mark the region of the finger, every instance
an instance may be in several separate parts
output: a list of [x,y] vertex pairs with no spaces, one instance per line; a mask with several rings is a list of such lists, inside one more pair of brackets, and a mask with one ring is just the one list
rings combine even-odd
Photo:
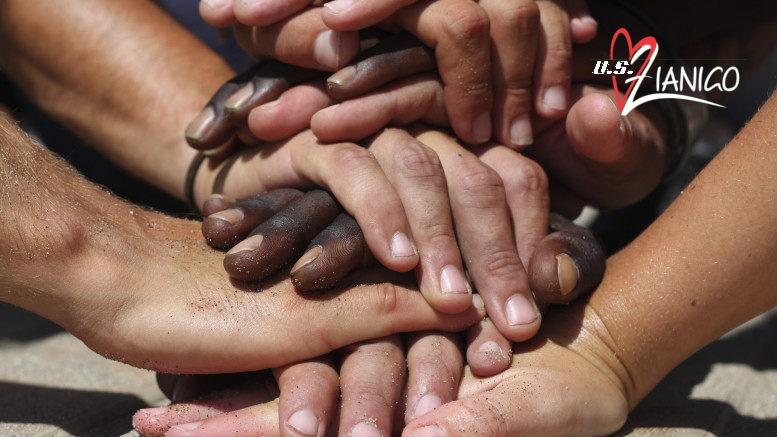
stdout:
[[261,64],[236,92],[223,102],[227,119],[235,126],[246,126],[249,115],[254,108],[276,100],[284,92],[296,85],[313,80],[320,77],[321,73],[315,70],[286,65],[276,61],[268,61]]
[[341,213],[335,220],[313,239],[304,254],[295,264],[292,268],[290,274],[291,279],[297,289],[304,292],[308,292],[330,288],[350,272],[375,260],[370,252],[363,234],[355,219],[347,214]]
[[[180,427],[187,428],[193,423],[198,424],[211,417],[218,417],[223,413],[237,410],[270,401],[278,396],[278,390],[270,372],[255,373],[244,374],[239,385],[226,389],[218,388],[214,391],[196,399],[190,399],[164,407],[151,408],[140,410],[133,416],[133,426],[144,435],[160,436],[173,435],[181,431]],[[179,431],[173,431],[174,427],[179,427]],[[217,381],[213,380],[208,384],[214,387],[212,383]],[[273,420],[277,424],[277,416]]]
[[340,367],[340,383],[342,395],[340,418],[341,435],[368,436],[392,435],[393,418],[401,395],[406,373],[402,341],[398,335],[370,341],[345,348],[345,356]]
[[415,2],[417,0],[388,0],[377,2],[365,2],[350,0],[335,0],[324,3],[324,7],[322,13],[322,18],[328,27],[338,31],[357,30],[363,29],[379,23],[401,8]]
[[271,58],[288,64],[321,70],[333,71],[343,67],[360,52],[360,40],[357,32],[337,32],[328,28],[321,19],[321,8],[308,8],[276,24],[264,27],[255,27],[240,25],[235,26],[235,36],[240,46],[255,59]]
[[370,249],[380,263],[394,271],[410,271],[418,264],[418,253],[402,202],[373,155],[368,150],[351,143],[336,143],[324,145],[317,144],[312,148],[294,150],[292,160],[296,172],[306,175],[313,183],[328,188],[341,203],[345,210],[355,217],[364,234]]
[[230,414],[221,414],[196,422],[186,423],[170,427],[164,437],[222,437],[238,435],[257,435],[265,437],[279,437],[278,403],[273,401],[260,404],[247,406],[241,409],[230,410]]
[[579,197],[596,206],[610,208],[626,205],[646,196],[660,182],[664,167],[663,153],[664,143],[661,135],[644,115],[633,112],[626,117],[622,117],[612,100],[606,95],[589,86],[576,91],[585,95],[578,100],[578,94],[565,124],[568,141],[552,141],[542,147],[531,149],[531,156],[546,169],[549,175]]
[[546,175],[540,166],[535,162],[505,147],[499,146],[482,146],[472,150],[483,162],[495,170],[504,184],[506,197],[519,255],[524,266],[526,267],[539,241],[548,234],[548,215],[550,210],[549,183]]
[[486,318],[469,329],[466,334],[467,342],[466,360],[473,374],[482,377],[486,377],[495,375],[503,371],[509,367],[512,360],[512,349],[511,344],[499,331],[489,318]]
[[588,8],[586,0],[567,0],[567,8],[570,19],[570,33],[573,44],[583,44],[589,42],[595,38],[598,28],[598,22],[592,17]]
[[494,116],[495,138],[502,144],[518,149],[524,148],[534,142],[530,117],[532,103],[532,82],[539,35],[540,13],[535,0],[520,0],[507,2],[499,0],[482,0],[478,3],[488,14],[491,24],[491,41],[494,87]]
[[541,318],[530,292],[527,276],[516,248],[506,201],[504,185],[496,172],[484,164],[473,154],[463,149],[448,137],[438,132],[427,131],[418,136],[419,140],[433,148],[439,156],[448,177],[448,186],[459,245],[475,287],[481,295],[490,316],[503,335],[514,341],[523,341],[534,335],[539,328]]
[[310,126],[311,119],[316,112],[334,104],[335,100],[328,96],[322,83],[310,83],[296,86],[283,93],[278,99],[266,103],[251,110],[247,121],[252,134],[258,138],[267,141],[280,141],[302,131]]
[[563,117],[569,108],[570,94],[572,45],[569,30],[569,18],[566,12],[564,0],[538,0],[540,10],[541,26],[542,30],[540,34],[538,58],[534,75],[537,79],[534,84],[535,104],[537,114],[544,118],[557,119]]
[[423,74],[399,81],[363,96],[353,98],[336,105],[317,112],[310,121],[311,128],[319,139],[326,142],[343,141],[357,141],[365,138],[388,125],[406,125],[415,121],[421,121],[440,126],[448,125],[443,90],[435,74]]
[[231,26],[237,22],[234,14],[233,5],[234,0],[201,0],[199,3],[199,11],[204,21],[213,26],[218,27],[227,27]]
[[250,200],[240,202],[231,205],[218,198],[211,198],[205,203],[212,202],[208,207],[209,211],[216,207],[216,203],[222,203],[230,207],[210,214],[204,217],[202,224],[202,233],[209,245],[220,250],[228,250],[244,238],[261,223],[267,220],[278,212],[289,203],[301,197],[303,193],[294,189],[276,189]]
[[578,297],[593,290],[601,280],[604,274],[606,259],[604,251],[594,235],[590,230],[576,225],[558,214],[552,214],[551,226],[555,231],[540,242],[529,264],[529,277],[532,290],[537,298],[543,302],[553,304],[569,303]]
[[458,313],[471,305],[471,288],[465,276],[454,228],[445,172],[435,151],[413,138],[405,131],[390,128],[370,143],[369,148],[380,164],[402,201],[420,257],[420,264],[417,274],[421,291],[433,307],[445,313]]
[[434,55],[431,50],[411,35],[403,32],[389,36],[378,44],[362,53],[358,61],[338,71],[327,79],[327,90],[332,97],[342,100],[354,97],[375,89],[396,79],[434,70],[436,66]]
[[226,209],[232,206],[237,203],[237,200],[229,198],[227,198],[220,194],[216,193],[211,195],[203,204],[201,210],[204,217],[206,217],[210,215]]
[[234,3],[234,13],[236,18],[241,24],[249,26],[269,26],[303,9],[311,4],[311,0],[286,0],[282,1],[270,0],[241,0]]
[[248,237],[232,248],[224,258],[224,267],[231,277],[242,280],[255,280],[264,278],[286,264],[295,256],[299,256],[306,245],[339,214],[339,209],[334,199],[326,192],[319,190],[313,190],[290,202],[277,213],[263,222],[250,233]]
[[466,0],[425,0],[401,9],[393,15],[391,20],[417,37],[425,44],[434,49],[440,75],[444,84],[446,105],[451,125],[459,138],[469,143],[477,144],[485,142],[491,137],[492,131],[491,111],[493,102],[489,26],[489,17],[477,3]]
[[202,150],[212,149],[225,143],[234,135],[236,130],[235,125],[245,125],[248,114],[252,108],[277,98],[283,91],[296,84],[315,78],[319,73],[304,69],[285,65],[275,62],[268,62],[253,67],[222,85],[206,105],[202,112],[187,126],[185,133],[187,140],[192,147]]
[[455,399],[462,373],[464,364],[457,334],[447,334],[431,332],[421,332],[408,334],[408,352],[407,356],[408,372],[407,405],[405,412],[405,423],[409,423],[414,420]]
[[279,412],[280,426],[280,436],[285,437],[310,436],[325,436],[334,413],[336,412],[339,395],[339,375],[332,362],[331,357],[327,357],[282,367],[274,371],[280,390]]

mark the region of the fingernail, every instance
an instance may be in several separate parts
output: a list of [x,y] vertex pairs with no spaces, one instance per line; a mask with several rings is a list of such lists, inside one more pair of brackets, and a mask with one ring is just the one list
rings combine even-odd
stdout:
[[539,312],[535,305],[522,294],[517,294],[508,299],[505,305],[505,311],[507,320],[510,325],[524,325],[533,323],[539,316]]
[[321,113],[325,113],[334,110],[340,106],[340,104],[336,104],[331,106],[330,106],[320,110],[315,113],[314,116],[317,114]]
[[185,136],[190,139],[197,140],[201,138],[212,125],[215,119],[215,111],[210,106],[206,108],[192,120],[185,130]]
[[227,3],[227,1],[225,0],[202,0],[202,2],[206,4],[209,7],[213,9],[220,9],[224,7]]
[[203,422],[199,421],[200,422],[194,422],[177,425],[170,428],[165,435],[172,437],[178,436],[182,436],[186,435],[195,430],[201,426]]
[[209,215],[207,218],[211,219],[222,220],[227,222],[231,224],[236,224],[244,218],[244,214],[242,210],[232,208],[234,209],[228,209]]
[[253,251],[257,249],[261,244],[263,240],[263,234],[258,234],[250,237],[242,241],[225,254],[229,255],[245,251]]
[[215,193],[209,196],[207,200],[215,199],[224,200],[223,194]]
[[447,265],[441,270],[440,281],[441,291],[444,293],[458,293],[462,294],[467,293],[471,293],[471,290],[461,270],[457,267],[452,265]]
[[301,409],[292,414],[287,423],[291,427],[301,434],[308,436],[314,436],[318,435],[318,431],[319,425],[317,416],[310,409]]
[[236,110],[242,109],[243,106],[254,93],[254,88],[252,83],[248,83],[237,91],[228,99],[224,103],[225,108]]
[[149,408],[140,410],[140,411],[144,416],[148,418],[160,416],[168,412],[170,408],[166,407],[157,407],[153,408]]
[[290,271],[290,275],[294,275],[300,269],[316,260],[321,254],[323,250],[322,245],[316,245],[304,254],[300,258],[295,264]]
[[359,422],[349,431],[348,435],[356,437],[382,437],[382,434],[375,424],[364,422]]
[[572,20],[576,19],[582,22],[583,23],[592,24],[598,26],[598,23],[592,16],[588,15],[583,15],[585,16],[576,17]]
[[325,3],[324,6],[328,8],[332,13],[337,14],[346,10],[350,8],[353,4],[353,0],[336,0],[329,2]]
[[531,123],[529,114],[525,114],[515,118],[512,123],[510,129],[510,141],[513,146],[527,146],[533,144],[533,135]]
[[567,98],[565,89],[561,86],[554,86],[547,89],[543,96],[543,105],[548,108],[555,110],[563,111],[567,109]]
[[474,293],[472,298],[472,302],[474,307],[480,310],[485,310],[485,306],[484,302],[482,298],[478,293]]
[[507,359],[507,357],[502,348],[494,341],[487,341],[480,345],[481,346],[477,349],[477,353],[481,354],[494,359],[494,361],[501,361]]
[[415,409],[413,418],[417,418],[425,414],[434,410],[443,404],[441,398],[433,394],[425,394],[419,401]]
[[313,56],[315,61],[323,67],[335,69],[340,66],[340,47],[341,33],[334,31],[328,30],[319,34],[316,38],[314,45],[314,49]]
[[577,284],[579,277],[579,273],[576,265],[571,257],[567,253],[562,253],[556,256],[558,280],[560,291],[562,296],[565,296],[574,290]]
[[356,67],[352,66],[348,66],[338,71],[327,79],[327,82],[340,86],[344,85],[351,81],[355,77],[356,71]]
[[428,426],[416,430],[412,433],[413,437],[445,437],[445,435],[439,427],[435,426]]
[[411,242],[406,234],[402,232],[396,232],[392,238],[391,245],[391,253],[393,257],[410,257],[417,256],[417,252],[414,246]]
[[489,140],[491,136],[491,118],[489,113],[484,113],[477,117],[474,122],[472,127],[473,131],[473,137],[476,142],[481,143],[485,142]]

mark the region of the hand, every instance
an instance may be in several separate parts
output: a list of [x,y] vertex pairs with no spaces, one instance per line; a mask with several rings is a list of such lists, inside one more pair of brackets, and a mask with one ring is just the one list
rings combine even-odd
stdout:
[[[380,23],[409,31],[434,50],[445,87],[448,112],[457,135],[468,143],[486,142],[495,131],[497,141],[516,147],[524,147],[533,141],[529,115],[533,103],[541,116],[555,118],[563,116],[569,105],[569,82],[571,75],[571,42],[586,42],[595,36],[596,24],[587,12],[584,1],[577,0],[568,2],[574,18],[571,26],[566,1],[524,0],[510,5],[488,0],[477,3],[459,0],[427,0],[410,3],[395,1],[374,3],[329,2],[322,8],[303,9],[309,5],[304,2],[236,2],[232,11],[230,1],[212,7],[208,2],[201,2],[202,16],[212,24],[224,26],[240,22],[237,33],[242,46],[257,59],[268,56],[297,65],[311,66],[310,60],[322,58],[322,49],[325,40],[341,67],[353,54],[352,32]],[[350,68],[333,76],[332,81],[337,84],[348,82],[355,72]],[[295,47],[287,50],[280,35],[294,35]],[[324,33],[314,17],[317,13],[330,32]]]
[[333,435],[341,428],[360,435],[369,432],[388,435],[402,427],[402,415],[408,421],[454,399],[463,365],[456,335],[436,333],[415,333],[406,338],[408,351],[406,370],[403,341],[398,335],[356,344],[319,359],[283,367],[274,371],[278,385],[266,374],[218,375],[193,377],[164,375],[159,378],[160,386],[174,403],[168,407],[141,410],[133,417],[133,425],[144,435],[187,436],[225,434],[237,431],[241,433],[288,436],[305,435]]
[[465,374],[456,400],[408,424],[402,436],[472,436],[505,437],[519,435],[533,436],[564,435],[585,436],[608,435],[618,430],[625,421],[629,410],[628,397],[628,380],[609,345],[603,325],[596,323],[595,316],[587,312],[584,320],[585,299],[569,307],[557,307],[546,319],[541,332],[530,341],[513,347],[516,357],[510,369],[496,376],[484,379]]

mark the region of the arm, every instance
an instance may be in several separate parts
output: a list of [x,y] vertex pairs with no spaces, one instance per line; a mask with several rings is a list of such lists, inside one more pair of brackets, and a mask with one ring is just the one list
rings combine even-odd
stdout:
[[[384,336],[396,330],[463,329],[484,314],[474,306],[458,316],[443,315],[430,309],[419,292],[396,285],[352,286],[328,292],[315,299],[302,299],[287,279],[272,278],[264,282],[232,283],[222,269],[221,254],[208,248],[200,235],[199,223],[177,219],[144,210],[125,203],[78,176],[59,159],[24,136],[4,117],[0,118],[0,240],[0,299],[51,319],[84,341],[86,345],[104,356],[144,368],[181,373],[241,371],[282,365],[319,355],[357,341]],[[336,328],[330,323],[344,314],[349,314],[348,323]],[[379,274],[369,278],[373,284],[389,277]],[[360,284],[358,275],[351,284]]]
[[195,153],[183,139],[184,129],[216,89],[234,74],[224,61],[199,42],[152,2],[127,0],[115,1],[90,0],[76,3],[39,0],[8,0],[0,2],[0,63],[5,72],[45,111],[124,168],[182,199],[185,173]]

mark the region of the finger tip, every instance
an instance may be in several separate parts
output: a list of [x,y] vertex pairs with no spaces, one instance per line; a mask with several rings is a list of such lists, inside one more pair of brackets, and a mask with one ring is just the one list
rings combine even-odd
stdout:
[[571,109],[567,124],[567,130],[577,153],[586,158],[598,162],[613,162],[623,157],[626,152],[630,136],[630,126],[627,119],[623,117],[612,99],[602,94],[592,94],[584,97]]

